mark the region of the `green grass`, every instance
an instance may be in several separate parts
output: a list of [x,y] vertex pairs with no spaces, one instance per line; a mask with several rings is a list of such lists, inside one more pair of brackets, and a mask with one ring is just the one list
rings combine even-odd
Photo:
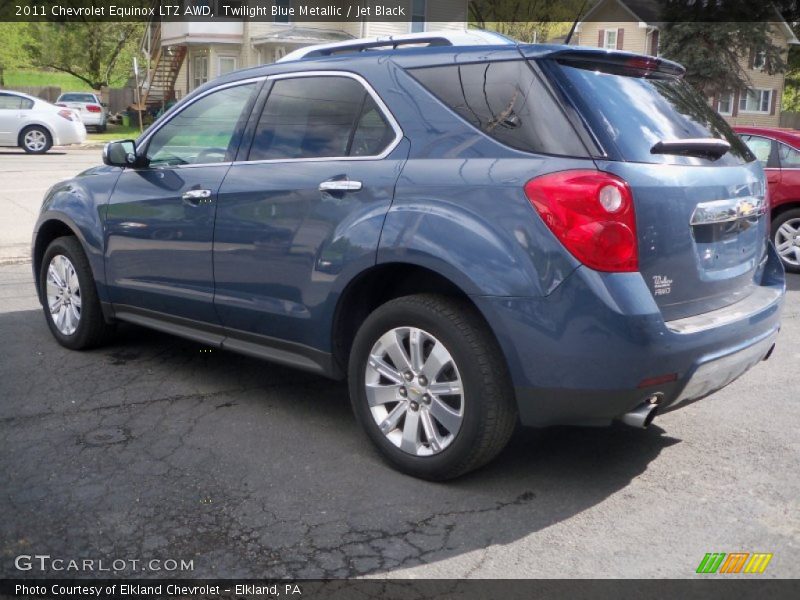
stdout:
[[19,70],[15,71],[4,71],[5,88],[12,89],[16,87],[31,86],[54,86],[61,87],[62,92],[75,91],[92,91],[91,87],[81,80],[67,73],[52,71],[54,72],[31,70]]
[[117,125],[109,124],[105,133],[96,133],[92,131],[89,131],[87,137],[87,141],[100,141],[104,142],[125,139],[136,139],[140,134],[140,130],[135,127],[125,127],[121,125]]

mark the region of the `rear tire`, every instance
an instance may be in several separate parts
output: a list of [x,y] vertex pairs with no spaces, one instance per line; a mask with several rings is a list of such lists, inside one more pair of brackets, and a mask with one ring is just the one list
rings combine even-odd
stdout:
[[480,315],[466,302],[439,295],[425,294],[398,298],[383,305],[370,314],[357,333],[349,359],[349,381],[351,401],[357,420],[388,462],[401,471],[422,479],[443,480],[454,478],[486,464],[505,447],[517,424],[516,402],[507,367],[501,349]]
[[784,266],[787,272],[800,273],[800,208],[794,208],[781,213],[772,223],[772,240]]
[[52,146],[52,138],[48,130],[37,125],[24,128],[20,135],[20,145],[25,152],[31,154],[45,154]]
[[47,323],[53,335],[61,345],[74,350],[87,349],[101,345],[110,339],[115,327],[105,321],[97,294],[95,282],[88,260],[78,240],[70,235],[56,239],[51,242],[44,254],[39,277],[39,291]]

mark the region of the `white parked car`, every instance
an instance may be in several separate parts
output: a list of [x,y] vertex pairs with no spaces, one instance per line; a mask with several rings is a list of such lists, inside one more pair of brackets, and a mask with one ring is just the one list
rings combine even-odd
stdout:
[[101,101],[99,96],[93,93],[81,92],[67,92],[60,95],[56,101],[55,105],[73,109],[78,113],[82,121],[87,128],[91,127],[100,132],[104,132],[106,128],[108,115],[107,109]]
[[54,145],[65,145],[83,143],[86,138],[86,129],[78,114],[71,109],[56,106],[42,99],[17,92],[2,90],[0,94],[0,146],[21,147],[26,153],[41,154],[46,152]]

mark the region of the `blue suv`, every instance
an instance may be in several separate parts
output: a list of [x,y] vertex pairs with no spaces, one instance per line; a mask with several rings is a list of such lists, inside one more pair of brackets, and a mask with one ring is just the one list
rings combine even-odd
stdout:
[[49,329],[61,345],[80,350],[107,341],[116,321],[125,321],[338,379],[347,378],[355,416],[382,454],[400,470],[427,479],[450,479],[485,464],[503,448],[516,426],[601,425],[617,420],[645,428],[655,415],[695,401],[723,387],[770,354],[779,329],[784,290],[783,267],[768,239],[768,202],[762,166],[717,113],[682,80],[683,68],[669,61],[620,52],[547,45],[452,46],[415,40],[416,47],[379,48],[369,43],[233,73],[206,84],[187,96],[136,140],[109,143],[101,165],[53,187],[46,195],[33,238],[34,272]]

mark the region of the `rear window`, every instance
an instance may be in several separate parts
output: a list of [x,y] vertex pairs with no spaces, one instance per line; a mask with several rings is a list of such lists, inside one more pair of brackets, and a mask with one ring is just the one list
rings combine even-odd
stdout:
[[96,98],[91,94],[68,93],[66,94],[62,94],[58,101],[63,102],[73,102],[92,103],[96,103]]
[[631,70],[609,70],[604,65],[592,64],[573,65],[561,63],[560,69],[566,78],[568,92],[591,127],[604,145],[610,142],[617,148],[623,160],[634,162],[697,165],[709,164],[709,159],[665,154],[653,154],[649,151],[658,141],[698,138],[719,138],[730,142],[731,150],[712,164],[723,166],[740,164],[755,160],[747,147],[718,113],[710,107],[706,99],[681,78],[651,71]]
[[499,142],[526,152],[587,157],[587,152],[566,117],[548,91],[538,79],[525,60],[492,62],[419,68],[410,70],[411,75],[446,105],[475,127]]

